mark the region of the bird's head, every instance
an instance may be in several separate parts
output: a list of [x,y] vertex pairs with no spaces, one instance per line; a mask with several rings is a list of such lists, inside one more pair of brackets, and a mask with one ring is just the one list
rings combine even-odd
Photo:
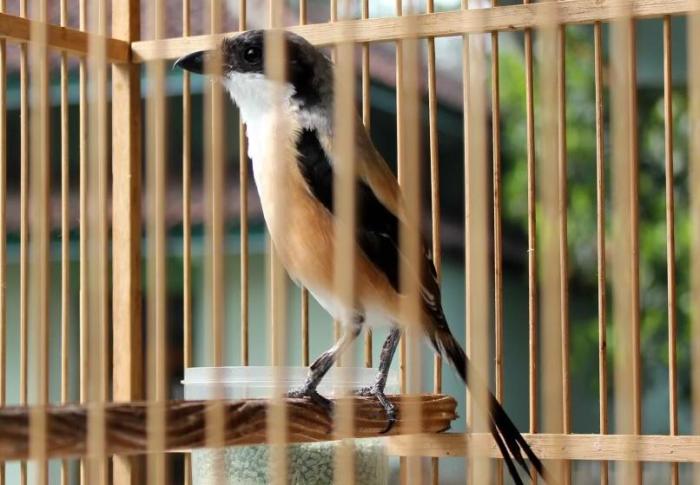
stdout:
[[250,117],[262,114],[273,108],[271,99],[279,99],[272,95],[271,89],[283,87],[284,102],[303,112],[327,112],[332,103],[333,71],[331,61],[319,50],[302,37],[288,32],[284,32],[286,68],[285,80],[282,86],[268,77],[265,72],[265,30],[254,30],[224,39],[217,50],[194,52],[182,57],[175,62],[175,66],[197,74],[212,75],[218,76],[235,102],[240,108],[245,121],[249,121]]

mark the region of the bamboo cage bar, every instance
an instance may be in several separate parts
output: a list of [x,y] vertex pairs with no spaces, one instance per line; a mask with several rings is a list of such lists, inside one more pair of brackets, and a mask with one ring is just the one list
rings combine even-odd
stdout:
[[[343,306],[351,308],[356,298],[355,252],[356,194],[357,175],[355,145],[355,87],[354,46],[350,43],[340,43],[335,50],[335,61],[333,118],[333,144],[332,151],[334,163],[333,182],[333,204],[335,217],[333,231],[336,242],[333,258],[333,280],[334,290]],[[333,480],[335,484],[354,485],[357,481],[355,474],[355,446],[351,438],[354,434],[355,400],[341,399],[333,410],[333,416],[335,427],[335,437],[340,441],[334,457]],[[353,352],[349,351],[343,358],[342,374],[349,375],[354,364]],[[348,18],[350,13],[350,0],[341,0],[340,5],[333,5],[331,10],[340,8],[340,12],[341,18]],[[351,322],[355,315],[343,315],[348,321],[343,325],[342,332],[352,332]]]
[[[527,229],[528,251],[528,365],[528,414],[529,432],[534,433],[538,431],[538,339],[538,302],[537,269],[536,179],[535,152],[534,88],[533,65],[533,30],[526,27],[524,35],[525,89],[526,115],[526,146],[527,168]],[[531,471],[531,479],[535,485],[538,479],[534,467]],[[530,0],[523,0],[524,4],[528,4]]]
[[[613,307],[617,347],[615,355],[615,390],[617,398],[615,404],[616,431],[621,434],[638,435],[640,430],[640,397],[638,357],[639,346],[638,253],[637,229],[638,225],[636,207],[637,201],[636,119],[634,21],[628,16],[630,12],[621,5],[623,16],[613,24],[611,40],[611,63],[613,67],[611,84],[613,157],[615,161],[612,172],[613,194],[613,215],[614,239],[612,264],[615,269],[613,273]],[[641,483],[641,465],[629,462],[620,465],[619,471],[621,479],[627,483]],[[634,450],[634,440],[630,439],[622,445],[629,450]]]
[[[70,342],[70,211],[70,171],[69,146],[70,140],[69,121],[68,80],[68,56],[64,51],[60,58],[60,131],[61,197],[61,293],[60,300],[61,310],[60,333],[60,403],[66,405],[69,399],[69,371],[71,347]],[[68,19],[67,0],[61,0],[59,5],[60,25],[66,28]],[[68,461],[62,460],[60,467],[60,485],[68,485],[69,481]],[[0,244],[4,244],[5,235],[3,232],[0,236]],[[4,315],[4,310],[0,310]]]
[[[557,33],[556,64],[557,102],[557,168],[558,172],[557,203],[557,220],[559,267],[560,274],[558,283],[559,285],[561,337],[562,393],[562,430],[565,434],[571,432],[570,362],[569,339],[568,262],[568,188],[567,165],[566,108],[566,77],[565,73],[566,51],[566,30],[564,26],[558,26]],[[566,461],[564,465],[564,485],[569,485],[571,481],[571,473],[570,462]]]
[[[192,229],[191,216],[192,194],[192,107],[191,80],[189,71],[183,71],[182,86],[182,130],[183,134],[182,155],[182,188],[183,198],[182,215],[183,265],[182,269],[183,283],[183,371],[193,365],[192,353],[193,349],[192,335],[193,329],[192,316]],[[182,0],[182,34],[184,38],[191,34],[191,9],[190,0]],[[192,485],[192,462],[190,454],[184,454],[183,462],[184,485]],[[241,240],[242,256],[245,243],[243,239],[243,227],[247,222],[243,192],[241,188]],[[242,257],[241,291],[242,305],[244,296],[247,305],[247,287],[244,287],[243,274],[243,255]],[[242,358],[247,359],[247,339],[242,334]],[[244,318],[242,307],[241,324],[243,334],[243,328],[247,323],[247,318]],[[245,184],[241,177],[241,187]],[[243,136],[240,136],[242,142]]]
[[[310,365],[309,352],[309,290],[302,286],[300,290],[300,306],[301,312],[300,317],[301,321],[300,325],[301,329],[301,354],[302,366],[306,367]],[[299,25],[305,25],[307,22],[307,4],[306,0],[300,0],[299,5]]]
[[[7,163],[7,69],[7,47],[5,39],[0,39],[0,407],[5,407],[7,398],[7,349],[8,322],[6,314],[7,304],[7,296],[6,292],[7,278]],[[0,485],[6,485],[5,475],[6,469],[4,462],[0,464]],[[6,5],[5,0],[0,0],[0,13],[5,11]]]
[[[240,225],[241,265],[241,271],[240,275],[241,283],[241,362],[244,366],[249,365],[249,236],[248,213],[248,193],[249,185],[247,145],[244,123],[239,119],[239,155]],[[247,0],[239,0],[239,31],[245,31],[247,24]],[[306,353],[306,361],[304,365],[308,365],[308,349]],[[308,315],[308,298],[306,302]],[[308,316],[306,322],[308,323]]]
[[[441,255],[440,181],[440,170],[437,110],[438,110],[437,93],[435,39],[430,36],[427,40],[427,60],[428,70],[427,74],[428,90],[428,126],[430,169],[431,219],[432,257],[438,280],[440,282],[441,270]],[[437,394],[442,393],[442,357],[436,353],[433,359],[433,392]],[[431,462],[431,484],[439,485],[439,461],[436,457]],[[426,13],[434,13],[434,0],[426,0]],[[363,49],[369,47],[363,44]]]
[[[145,397],[142,370],[144,363],[142,333],[143,328],[141,294],[142,184],[141,180],[142,160],[142,121],[140,76],[141,68],[132,64],[112,64],[112,97],[114,105],[120,108],[112,110],[112,263],[113,267],[112,286],[112,330],[115,337],[112,348],[113,359],[112,398],[116,401],[128,401],[139,400]],[[140,18],[139,3],[134,0],[126,2],[115,2],[112,7],[112,35],[126,43],[140,39]],[[112,474],[115,485],[136,485],[144,480],[138,463],[132,457],[114,457]]]
[[[19,371],[19,402],[24,405],[28,404],[27,396],[28,392],[28,245],[28,200],[29,136],[28,120],[29,116],[28,93],[28,51],[26,45],[20,45],[20,52],[20,304],[19,341],[20,362]],[[27,485],[27,463],[23,461],[20,465],[20,485]],[[27,17],[27,0],[20,0],[20,17]]]
[[[410,38],[397,43],[396,52],[397,80],[397,156],[398,180],[404,198],[405,216],[408,223],[399,227],[399,245],[402,256],[399,269],[399,286],[404,297],[400,303],[400,317],[405,330],[401,339],[401,369],[404,392],[411,396],[418,395],[421,391],[422,380],[421,327],[422,323],[418,317],[421,313],[421,282],[412,268],[420,268],[422,256],[420,224],[422,203],[421,199],[422,173],[420,164],[422,111],[419,78],[420,69],[419,60],[421,46],[417,38]],[[421,458],[409,457],[402,464],[406,484],[421,483],[424,475],[423,464]],[[422,420],[423,414],[419,404],[416,408],[410,408],[406,413],[406,419],[411,423],[410,432],[419,433],[423,428]],[[397,13],[415,19],[416,2],[411,0],[404,6],[397,1]]]
[[[146,444],[149,453],[147,457],[147,483],[155,485],[171,484],[165,452],[167,442],[166,425],[167,421],[166,404],[169,397],[168,386],[168,362],[166,304],[166,262],[167,254],[165,218],[166,188],[166,168],[167,152],[166,135],[165,62],[158,60],[149,63],[147,67],[148,88],[146,121],[147,145],[146,157],[147,177],[147,195],[149,202],[147,239],[148,251],[147,279],[148,283],[147,368],[147,388],[148,406],[146,412],[147,429]],[[160,0],[151,0],[148,5],[147,28],[155,40],[165,35],[165,19],[164,2]]]
[[[542,61],[539,65],[539,89],[542,97],[556,93],[556,102],[544,104],[541,110],[541,153],[537,163],[539,180],[553,178],[552,183],[539,184],[539,200],[542,216],[538,221],[543,230],[539,247],[542,253],[549,256],[540,259],[541,283],[541,323],[540,327],[541,349],[541,361],[548,363],[563,363],[564,356],[562,343],[564,326],[561,321],[563,313],[562,286],[561,277],[566,274],[561,268],[562,261],[559,228],[561,223],[560,202],[563,197],[562,190],[565,186],[560,179],[565,173],[561,168],[561,149],[560,119],[562,95],[560,89],[562,78],[560,68],[563,61],[561,51],[561,29],[558,25],[561,13],[559,2],[550,2],[543,14],[538,35],[539,59],[554,59],[553,62]],[[565,403],[562,385],[566,377],[562,365],[544,365],[542,376],[542,431],[564,435]],[[564,483],[568,475],[565,464],[561,459],[547,463],[550,474],[557,483]]]
[[[287,285],[285,272],[270,237],[268,237],[268,272],[269,278],[267,286],[269,306],[268,315],[269,327],[269,363],[274,367],[272,396],[269,402],[269,410],[266,421],[266,441],[270,448],[268,467],[271,485],[282,485],[286,483],[288,466],[286,445],[289,441],[288,427],[290,410],[286,405],[284,398],[283,369],[287,358],[286,345],[287,331],[286,306]],[[268,29],[265,35],[264,54],[264,72],[269,79],[279,82],[284,82],[287,74],[286,70],[287,56],[285,38],[281,29],[283,25],[283,3],[279,0],[270,0],[268,6],[269,10]],[[286,215],[287,199],[289,192],[285,186],[286,172],[283,165],[272,181],[274,198],[274,208],[273,219],[269,223],[269,233],[278,233],[282,230]],[[272,92],[274,108],[271,115],[271,123],[274,128],[273,132],[286,129],[284,116],[280,111],[282,104],[282,91],[278,89]],[[273,160],[281,156],[281,147],[274,143],[271,148]]]
[[[669,435],[678,435],[677,359],[676,355],[677,345],[677,328],[676,311],[677,299],[675,262],[676,258],[675,231],[675,223],[674,219],[675,211],[674,191],[673,128],[672,83],[672,66],[671,19],[668,15],[663,20],[663,70],[664,104],[665,192],[666,201],[667,277],[668,347],[669,408]],[[679,484],[679,467],[674,462],[671,466],[671,485]]]
[[49,228],[50,157],[49,152],[49,69],[45,27],[48,15],[47,0],[41,0],[33,5],[33,16],[41,22],[33,24],[30,34],[31,44],[29,52],[30,69],[29,98],[31,132],[34,138],[33,146],[29,153],[30,210],[32,215],[30,223],[30,271],[29,278],[32,291],[29,295],[28,355],[33,355],[29,369],[29,400],[33,405],[29,417],[30,432],[29,447],[29,456],[34,473],[33,481],[40,485],[48,484],[47,431],[47,419],[45,408],[49,401],[49,242],[50,235]]
[[[545,3],[535,2],[499,7],[495,9],[467,9],[416,15],[411,19],[399,16],[395,17],[348,20],[347,32],[348,40],[354,43],[371,42],[387,42],[413,37],[419,38],[452,36],[469,33],[487,33],[495,31],[510,31],[538,27],[547,8]],[[589,24],[596,21],[609,22],[622,17],[617,7],[619,2],[629,9],[633,19],[657,18],[667,15],[684,15],[692,10],[692,0],[603,0],[596,2],[589,0],[565,0],[557,3],[559,7],[558,24]],[[214,48],[225,37],[236,33],[192,36],[186,38],[172,38],[155,41],[138,41],[131,44],[131,61],[139,63],[156,58],[175,58],[194,51]],[[302,26],[291,26],[286,29],[301,35],[315,45],[332,45],[342,40],[339,33],[340,22],[332,23],[309,24]]]
[[[466,317],[468,348],[468,355],[471,365],[468,369],[467,380],[470,384],[466,392],[468,403],[468,424],[470,432],[481,433],[489,430],[488,403],[488,391],[489,346],[480,344],[488,341],[489,310],[487,305],[478,304],[489,300],[488,284],[483,283],[489,281],[488,257],[489,251],[487,238],[478,235],[488,234],[489,210],[489,199],[493,200],[493,194],[488,194],[488,180],[487,115],[488,111],[486,79],[489,68],[486,57],[485,35],[466,35],[463,40],[465,75],[462,81],[465,86],[465,140],[465,229]],[[490,460],[472,453],[468,441],[466,451],[469,483],[491,483],[493,470]],[[463,9],[470,6],[464,1]]]
[[[503,327],[504,314],[503,303],[503,250],[502,209],[501,205],[502,191],[500,117],[500,97],[499,32],[492,32],[490,37],[491,43],[491,130],[492,172],[493,230],[493,286],[494,308],[494,357],[495,397],[502,404],[504,396],[503,383],[504,378],[503,359],[504,332]],[[503,467],[500,461],[496,463],[495,478],[498,485],[503,485]],[[498,4],[497,0],[492,0],[492,7],[495,8]]]
[[[700,2],[694,0],[693,11],[688,20],[688,93],[689,99],[688,108],[691,121],[689,136],[689,184],[691,221],[693,225],[690,236],[691,243],[690,252],[691,276],[690,287],[692,306],[690,315],[691,361],[691,412],[693,424],[692,431],[696,436],[700,431],[700,344],[700,305],[700,222],[700,123],[700,64],[698,57],[700,50]],[[692,479],[695,484],[700,480],[700,467],[695,463],[692,472]]]
[[[594,54],[596,149],[596,232],[597,254],[597,287],[598,309],[598,363],[599,385],[599,431],[601,435],[608,433],[608,370],[607,347],[607,311],[606,246],[605,177],[604,107],[603,98],[603,62],[602,25],[597,21],[594,25]],[[607,461],[602,461],[600,465],[600,485],[608,485],[608,466]]]
[[[216,367],[224,366],[225,311],[224,304],[224,267],[225,263],[224,242],[224,232],[225,218],[223,210],[224,152],[223,124],[224,120],[222,88],[214,78],[221,74],[221,58],[219,53],[208,61],[207,69],[213,74],[211,78],[205,79],[203,129],[204,143],[204,181],[206,205],[205,234],[206,248],[205,254],[206,304],[208,334],[205,348],[208,356],[208,365]],[[205,438],[208,447],[219,448],[224,441],[224,407],[218,402],[212,402],[207,408],[205,424]],[[223,7],[219,2],[212,0],[204,3],[204,29],[211,34],[218,34],[221,30]],[[223,463],[223,454],[217,453],[213,460],[214,480],[222,480]]]
[[[371,137],[371,94],[370,57],[370,47],[369,43],[362,43],[361,75],[362,91],[361,95],[362,101],[362,121],[365,128]],[[364,363],[365,367],[373,367],[373,350],[372,346],[373,338],[372,329],[368,327],[365,331],[364,338]],[[369,0],[362,0],[361,18],[365,20],[369,18]]]
[[87,259],[81,263],[87,265],[86,298],[87,319],[86,334],[86,399],[89,405],[87,428],[87,442],[88,457],[86,461],[85,483],[108,484],[109,463],[106,451],[106,428],[104,407],[109,398],[110,366],[107,360],[109,344],[108,327],[111,323],[108,314],[108,296],[107,265],[108,260],[107,197],[108,144],[107,101],[107,64],[105,36],[107,28],[106,2],[100,0],[85,12],[88,28],[93,34],[88,45],[87,68],[87,148],[86,207],[86,237]]
[[[0,37],[24,44],[29,43],[31,39],[31,32],[38,29],[45,29],[46,33],[45,43],[48,47],[59,51],[87,57],[89,44],[94,41],[95,34],[89,34],[82,29],[78,30],[66,27],[54,25],[34,19],[27,19],[21,12],[19,17],[5,13],[0,13]],[[118,39],[108,38],[103,35],[96,35],[108,45],[106,55],[109,62],[120,63],[129,62],[130,52],[130,47],[129,43]]]

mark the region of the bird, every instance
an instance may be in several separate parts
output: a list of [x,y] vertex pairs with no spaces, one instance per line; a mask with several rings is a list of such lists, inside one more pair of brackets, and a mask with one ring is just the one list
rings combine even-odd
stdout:
[[[290,397],[305,397],[330,410],[331,402],[318,393],[318,385],[340,355],[358,336],[367,322],[377,319],[390,322],[390,329],[380,354],[377,378],[373,385],[358,390],[358,394],[375,397],[386,411],[388,432],[397,417],[397,409],[384,393],[388,372],[405,325],[401,318],[400,268],[406,264],[399,243],[399,232],[412,225],[406,215],[404,200],[396,177],[373,143],[357,113],[353,113],[355,126],[356,194],[355,260],[356,298],[349,306],[334,292],[334,212],[333,181],[335,164],[333,148],[334,92],[334,63],[324,52],[299,35],[283,30],[286,70],[283,80],[265,74],[266,30],[252,30],[224,38],[216,49],[193,52],[178,59],[173,66],[196,74],[207,75],[220,82],[238,108],[246,130],[248,150],[266,224],[279,259],[292,279],[307,288],[325,309],[344,324],[344,333],[335,344],[312,363],[304,386],[289,392]],[[440,285],[431,253],[423,241],[419,268],[410,268],[420,281],[421,328],[432,348],[446,358],[467,385],[487,387],[484,382],[475,382],[467,354],[452,334],[442,307]],[[517,465],[529,474],[526,457],[541,476],[546,476],[543,465],[493,394],[486,390],[490,431],[516,484],[523,484]],[[279,204],[283,204],[284,220],[279,220]],[[277,189],[282,186],[284,190],[283,203]]]

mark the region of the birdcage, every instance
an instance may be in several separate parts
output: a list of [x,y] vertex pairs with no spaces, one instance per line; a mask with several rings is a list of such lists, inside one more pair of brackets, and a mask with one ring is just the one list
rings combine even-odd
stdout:
[[[425,240],[452,331],[464,345],[476,371],[467,381],[484,378],[544,465],[551,483],[691,483],[699,455],[700,311],[700,2],[689,0],[565,0],[538,2],[375,0],[215,1],[167,0],[0,0],[0,484],[354,483],[509,483],[509,474],[485,416],[487,394],[478,386],[470,392],[424,342],[419,316],[420,282],[402,269],[398,310],[403,330],[389,399],[398,407],[397,423],[387,431],[385,411],[376,399],[352,394],[372,376],[388,328],[372,325],[342,357],[334,374],[333,413],[307,399],[286,397],[290,381],[300,382],[313,358],[342,338],[346,325],[325,313],[308,290],[290,281],[268,231],[250,170],[245,126],[216,74],[201,77],[171,67],[174,60],[199,50],[217,50],[223,41],[249,29],[265,29],[265,77],[283,86],[288,73],[283,29],[301,35],[333,60],[332,140],[334,157],[332,289],[340,302],[357,298],[356,187],[360,174],[358,132],[365,129],[398,178],[405,219],[415,223],[400,231],[401,269],[418,267]],[[274,189],[275,225],[285,230],[285,184]],[[265,148],[282,158],[283,143],[273,137]],[[544,482],[531,467],[520,479]]]

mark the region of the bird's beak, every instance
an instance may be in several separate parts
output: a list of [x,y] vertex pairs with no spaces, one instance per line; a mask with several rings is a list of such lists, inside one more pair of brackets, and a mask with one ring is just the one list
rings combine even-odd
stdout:
[[173,67],[177,67],[190,72],[198,74],[207,74],[212,68],[212,62],[215,62],[217,56],[215,51],[197,51],[179,58],[174,64]]

